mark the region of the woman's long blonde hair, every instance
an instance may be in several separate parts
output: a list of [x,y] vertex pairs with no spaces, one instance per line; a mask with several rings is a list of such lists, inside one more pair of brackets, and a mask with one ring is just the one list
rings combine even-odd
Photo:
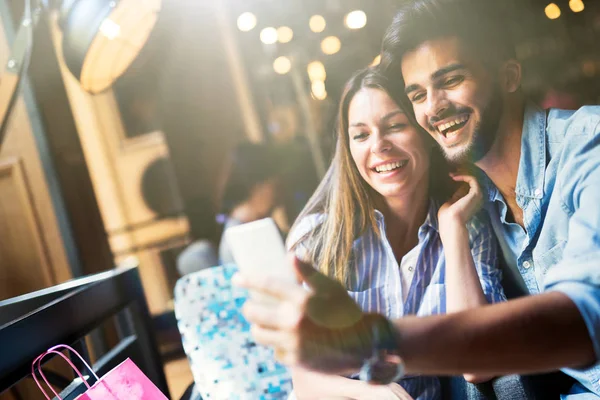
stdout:
[[[358,91],[364,88],[372,88],[385,91],[405,112],[411,124],[419,128],[412,114],[412,108],[405,99],[401,82],[394,84],[375,68],[370,67],[356,72],[346,84],[341,98],[337,120],[337,141],[333,160],[325,176],[293,225],[292,233],[304,218],[313,214],[322,214],[326,217],[313,229],[300,237],[293,243],[288,243],[288,247],[293,250],[301,243],[305,244],[309,251],[310,259],[320,271],[344,284],[349,284],[349,273],[348,266],[351,260],[353,241],[370,229],[380,235],[374,212],[376,205],[381,204],[382,197],[366,183],[360,174],[351,155],[348,131],[348,112],[350,103]],[[430,169],[430,178],[434,175],[431,168],[444,160],[434,151],[439,157],[432,157]],[[431,188],[443,189],[444,185],[437,184]],[[430,141],[429,134],[423,132]]]

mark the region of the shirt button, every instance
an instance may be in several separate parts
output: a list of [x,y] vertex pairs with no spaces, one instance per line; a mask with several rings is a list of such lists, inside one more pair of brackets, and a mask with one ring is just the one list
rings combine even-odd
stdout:
[[534,193],[536,196],[540,196],[542,194],[542,190],[540,189],[535,189]]
[[408,271],[412,272],[413,271],[413,267],[411,266],[409,266],[408,269]]
[[524,261],[523,264],[522,264],[525,269],[527,269],[531,267],[531,263],[528,261]]

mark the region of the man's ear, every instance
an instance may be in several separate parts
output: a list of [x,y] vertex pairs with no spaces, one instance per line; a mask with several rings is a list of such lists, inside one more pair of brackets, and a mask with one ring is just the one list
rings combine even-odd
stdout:
[[521,63],[516,60],[511,59],[505,62],[502,66],[500,72],[500,81],[503,88],[507,93],[514,93],[521,87],[522,71]]

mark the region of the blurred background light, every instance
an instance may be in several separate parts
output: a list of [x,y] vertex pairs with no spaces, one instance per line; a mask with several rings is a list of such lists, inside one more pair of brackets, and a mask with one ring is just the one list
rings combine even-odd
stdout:
[[348,29],[360,29],[365,26],[367,21],[367,17],[364,11],[360,10],[356,10],[351,12],[346,15],[344,23]]
[[260,33],[260,40],[265,44],[272,44],[276,42],[278,38],[278,34],[276,29],[272,27],[268,27],[263,29]]
[[324,54],[331,55],[336,53],[340,50],[341,46],[341,42],[340,39],[335,36],[329,36],[325,38],[324,38],[321,43],[321,49]]
[[318,33],[323,32],[326,26],[326,21],[324,17],[320,15],[314,15],[310,18],[309,23],[310,30],[316,33]]
[[307,72],[311,81],[324,81],[326,78],[326,71],[324,66],[322,62],[318,61],[314,61],[310,63],[309,63],[307,67]]
[[319,100],[323,100],[327,98],[327,94],[324,81],[316,80],[312,82],[311,86],[311,90],[314,97]]
[[114,40],[115,38],[119,36],[121,30],[120,26],[109,18],[106,18],[102,23],[99,28],[101,33],[110,40]]
[[555,3],[551,3],[547,5],[545,9],[545,13],[548,18],[552,20],[559,18],[561,14],[560,8]]
[[291,67],[291,60],[287,57],[283,56],[279,56],[281,57],[276,58],[273,63],[273,68],[275,72],[282,75],[286,74],[290,71]]
[[251,30],[256,26],[257,22],[256,16],[250,12],[244,12],[238,17],[237,21],[237,25],[239,30],[245,32],[247,32]]
[[583,11],[585,7],[583,1],[581,0],[570,0],[569,2],[569,6],[574,13],[575,11],[575,13]]
[[282,43],[287,43],[291,41],[293,37],[293,31],[290,27],[284,26],[282,26],[277,29],[277,37],[279,42]]

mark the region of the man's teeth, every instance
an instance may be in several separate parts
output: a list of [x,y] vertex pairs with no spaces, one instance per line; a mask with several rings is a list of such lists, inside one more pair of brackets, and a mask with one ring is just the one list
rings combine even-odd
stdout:
[[467,121],[468,117],[467,114],[456,119],[444,124],[438,126],[437,128],[439,132],[443,134],[444,132],[453,126],[464,122]]
[[386,172],[399,168],[404,167],[408,162],[408,160],[402,160],[404,161],[400,161],[386,164],[375,167],[376,172]]

